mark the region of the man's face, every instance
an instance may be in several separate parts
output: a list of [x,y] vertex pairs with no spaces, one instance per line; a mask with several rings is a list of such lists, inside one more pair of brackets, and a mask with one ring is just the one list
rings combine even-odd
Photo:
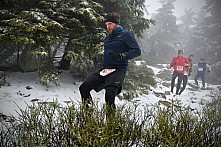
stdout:
[[184,56],[183,55],[183,53],[181,52],[177,55],[180,57]]
[[189,60],[191,60],[192,62],[193,56],[189,56]]
[[118,25],[112,22],[106,22],[105,24],[108,32],[111,34],[113,31],[114,30],[116,29]]

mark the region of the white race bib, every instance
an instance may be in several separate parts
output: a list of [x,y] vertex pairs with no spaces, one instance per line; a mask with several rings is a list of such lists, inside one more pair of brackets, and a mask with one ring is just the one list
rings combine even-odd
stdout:
[[177,66],[177,71],[183,71],[183,66]]
[[114,72],[115,71],[117,70],[115,69],[104,69],[100,71],[100,75],[103,76],[109,75],[110,74]]
[[188,75],[188,71],[184,71],[184,75]]
[[199,66],[198,71],[203,71],[203,69],[204,68],[200,67]]

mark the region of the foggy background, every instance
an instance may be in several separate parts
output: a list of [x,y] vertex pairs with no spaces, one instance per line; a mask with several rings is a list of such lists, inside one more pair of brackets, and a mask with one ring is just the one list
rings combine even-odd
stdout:
[[[185,57],[193,53],[194,56],[193,63],[197,63],[202,57],[212,67],[212,71],[206,74],[206,82],[213,84],[221,84],[221,61],[220,57],[221,49],[221,0],[130,0],[126,2],[123,0],[111,1],[95,0],[86,2],[82,0],[82,3],[69,3],[72,1],[59,1],[61,4],[54,1],[38,1],[34,0],[22,1],[4,0],[0,2],[0,58],[0,70],[7,71],[9,70],[27,72],[41,70],[41,76],[53,73],[57,73],[57,67],[66,70],[70,68],[72,70],[81,77],[85,76],[98,67],[102,56],[103,48],[102,43],[106,34],[105,26],[103,24],[104,17],[100,14],[116,11],[122,15],[121,24],[125,29],[130,31],[136,35],[138,41],[142,51],[142,60],[146,61],[148,65],[169,64],[174,56],[176,56],[179,49],[183,49]],[[152,24],[153,20],[156,23]],[[191,79],[195,73],[193,73]]]
[[[215,84],[221,84],[221,78],[220,76],[221,72],[221,61],[220,57],[221,49],[221,10],[220,8],[221,4],[221,0],[161,0],[157,1],[153,0],[146,0],[146,12],[145,17],[149,19],[153,19],[155,21],[155,25],[153,25],[147,30],[143,33],[143,37],[140,41],[141,47],[146,60],[150,64],[166,63],[170,63],[173,57],[173,56],[177,55],[177,50],[182,49],[184,50],[184,55],[187,56],[193,54],[194,56],[193,63],[197,63],[201,58],[205,59],[206,63],[212,66],[212,72],[207,74],[206,80],[210,83]],[[190,77],[193,79],[195,73]]]
[[[179,17],[180,16],[184,14],[185,14],[185,9],[188,9],[193,8],[194,11],[199,12],[202,7],[206,4],[204,0],[178,0],[174,2],[174,9],[173,11],[175,16]],[[149,13],[156,13],[156,10],[161,7],[161,5],[159,1],[160,0],[147,0],[145,1],[146,5],[147,9],[148,9]]]

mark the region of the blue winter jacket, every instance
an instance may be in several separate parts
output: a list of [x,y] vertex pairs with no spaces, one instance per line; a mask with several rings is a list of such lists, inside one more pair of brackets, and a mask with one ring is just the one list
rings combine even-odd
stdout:
[[[125,70],[126,73],[128,65],[128,60],[136,57],[141,55],[141,51],[137,42],[132,33],[126,30],[125,30],[120,26],[115,30],[113,31],[111,35],[109,35],[105,38],[104,45],[104,53],[103,62],[102,64],[103,68],[120,68]],[[123,53],[126,55],[124,60],[120,61],[114,61],[111,57],[110,53]]]
[[205,75],[206,69],[206,63],[200,63],[199,61],[197,71],[198,76],[199,75]]

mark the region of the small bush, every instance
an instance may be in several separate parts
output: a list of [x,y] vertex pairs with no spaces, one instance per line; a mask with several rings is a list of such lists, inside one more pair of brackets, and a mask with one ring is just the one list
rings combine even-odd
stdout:
[[220,113],[216,113],[215,108],[211,110],[207,106],[202,113],[195,113],[189,109],[181,107],[172,106],[163,108],[159,105],[153,106],[146,106],[143,111],[139,105],[126,105],[116,108],[114,115],[106,119],[107,109],[105,106],[101,106],[97,103],[87,109],[82,105],[74,103],[68,103],[67,106],[62,106],[56,102],[34,102],[33,105],[29,106],[24,110],[20,110],[18,117],[13,117],[7,122],[1,121],[0,136],[0,145],[5,147],[10,146],[68,146],[133,146],[213,146],[218,147],[221,142],[221,134]]
[[47,58],[43,58],[41,62],[40,63],[38,71],[39,78],[43,86],[44,85],[49,86],[47,85],[51,82],[53,82],[57,85],[59,85],[59,82],[61,78],[60,74],[58,70],[54,65],[52,61],[53,60],[51,60]]
[[125,90],[132,91],[140,91],[144,93],[149,90],[149,87],[150,85],[153,86],[156,84],[154,78],[154,74],[152,70],[148,69],[145,65],[141,66],[138,66],[131,62],[129,64],[129,71],[125,78],[124,87]]

